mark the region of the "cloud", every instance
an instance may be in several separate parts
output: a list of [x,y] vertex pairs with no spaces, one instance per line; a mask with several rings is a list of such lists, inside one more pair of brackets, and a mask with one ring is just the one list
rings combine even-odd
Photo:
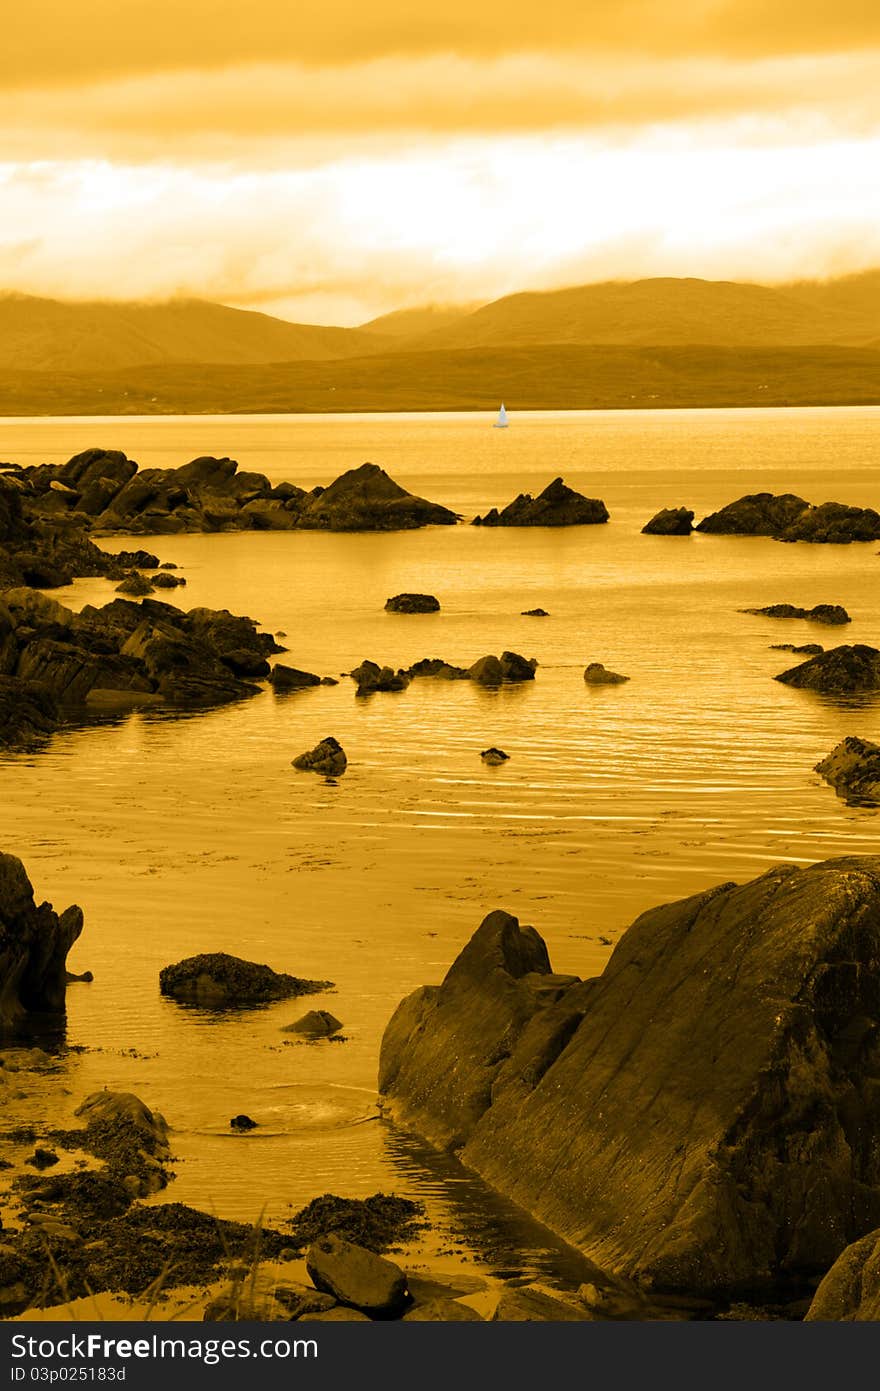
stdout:
[[124,166],[92,161],[0,168],[0,284],[28,292],[69,297],[162,297],[185,293],[265,308],[294,318],[355,322],[406,303],[484,300],[521,288],[540,288],[592,279],[670,274],[775,280],[865,268],[880,261],[880,137],[745,147],[735,124],[690,142],[679,132],[659,131],[615,150],[586,135],[463,138],[398,154],[337,161],[313,169],[236,172],[214,167]]

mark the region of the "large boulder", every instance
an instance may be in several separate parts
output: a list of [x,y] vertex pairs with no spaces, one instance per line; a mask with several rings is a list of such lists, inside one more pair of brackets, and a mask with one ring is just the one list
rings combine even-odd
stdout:
[[536,658],[527,659],[516,653],[504,650],[500,657],[488,655],[479,659],[468,668],[467,674],[471,680],[483,685],[496,685],[534,680],[538,663]]
[[485,526],[559,526],[600,524],[608,521],[609,513],[603,501],[583,496],[566,485],[558,476],[536,497],[522,493],[499,512],[493,508],[483,516],[474,517],[473,524]]
[[880,651],[865,644],[839,646],[814,657],[777,675],[774,679],[795,688],[811,690],[823,694],[839,696],[868,694],[880,691]]
[[880,1230],[874,1230],[849,1246],[841,1253],[819,1285],[805,1318],[806,1321],[880,1321]]
[[283,693],[289,691],[317,686],[321,684],[321,678],[312,673],[278,663],[272,668],[269,680],[276,693]]
[[401,1313],[409,1300],[406,1278],[402,1270],[392,1262],[362,1247],[349,1242],[333,1232],[317,1239],[310,1247],[306,1259],[306,1269],[316,1288],[335,1297],[342,1304],[351,1306],[372,1317],[391,1318]]
[[59,915],[48,903],[36,905],[33,889],[21,861],[12,855],[0,854],[0,1033],[16,1033],[42,1016],[62,1016],[64,1011],[67,975],[66,968],[67,953],[82,931],[83,917],[80,907],[72,906]]
[[682,507],[660,509],[642,528],[642,534],[647,534],[665,536],[690,536],[693,530],[694,511]]
[[844,625],[852,621],[845,608],[841,605],[819,604],[809,609],[785,603],[781,603],[758,608],[746,608],[740,611],[752,615],[765,616],[778,619],[800,619],[832,626]]
[[0,675],[0,748],[26,746],[39,743],[53,733],[61,720],[57,702],[51,692],[45,686],[13,676]]
[[644,913],[621,939],[601,977],[584,983],[553,977],[542,938],[502,911],[487,917],[439,987],[424,987],[403,1002],[389,1024],[382,1044],[379,1083],[387,1113],[434,1143],[457,1150],[462,1161],[609,1272],[664,1289],[718,1295],[815,1280],[850,1242],[880,1224],[880,1154],[871,1139],[880,1124],[880,858],[843,858],[801,869],[783,865],[742,886],[727,884]]
[[331,982],[310,980],[275,971],[267,965],[250,962],[225,953],[206,953],[188,958],[162,969],[159,979],[161,993],[177,1000],[213,1008],[256,1005],[279,999],[320,992],[329,988]]
[[345,772],[347,765],[347,757],[343,748],[333,736],[326,736],[315,747],[292,760],[292,766],[301,771],[311,771],[327,777],[335,778],[340,776]]
[[458,521],[456,514],[446,508],[409,493],[397,484],[378,465],[366,463],[343,474],[326,488],[316,489],[303,503],[298,522],[300,528],[342,531],[384,531],[413,529],[429,525],[452,525]]
[[843,799],[853,805],[880,805],[880,745],[854,736],[848,736],[814,767]]

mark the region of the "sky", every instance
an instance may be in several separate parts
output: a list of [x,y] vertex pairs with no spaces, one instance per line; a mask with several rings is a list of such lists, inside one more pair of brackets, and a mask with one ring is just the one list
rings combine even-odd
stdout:
[[203,297],[308,322],[355,324],[400,307],[486,301],[517,290],[652,275],[689,275],[774,282],[849,273],[880,264],[880,5],[865,0],[547,0],[543,3],[381,0],[31,0],[5,16],[0,56],[0,289],[72,299]]

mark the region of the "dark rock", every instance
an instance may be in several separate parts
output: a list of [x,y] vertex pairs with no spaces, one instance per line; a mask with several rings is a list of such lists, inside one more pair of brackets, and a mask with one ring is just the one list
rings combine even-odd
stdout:
[[258,1123],[244,1113],[234,1116],[229,1123],[231,1128],[237,1131],[244,1132],[248,1132],[258,1127]]
[[535,499],[529,494],[522,494],[500,511],[493,509],[482,517],[475,517],[472,524],[486,526],[559,526],[600,524],[608,521],[609,514],[602,500],[584,497],[564,484],[562,478],[556,478]]
[[317,1239],[309,1249],[306,1259],[306,1269],[316,1288],[330,1294],[342,1304],[352,1306],[373,1317],[389,1318],[401,1313],[409,1300],[405,1276],[400,1268],[383,1257],[345,1240],[333,1232]]
[[401,593],[388,599],[385,604],[385,609],[390,612],[409,614],[418,614],[438,612],[440,608],[440,602],[434,596],[425,594]]
[[516,652],[504,651],[500,658],[490,655],[480,658],[468,669],[467,674],[470,679],[484,685],[496,685],[534,680],[535,672],[538,664],[536,659],[526,659]]
[[553,980],[542,939],[503,912],[487,918],[439,987],[424,987],[402,1003],[385,1032],[380,1059],[380,1087],[388,1114],[434,1143],[458,1150],[462,1161],[609,1272],[662,1289],[716,1295],[816,1279],[851,1241],[880,1225],[880,1156],[869,1140],[880,1124],[880,1095],[874,1085],[880,1051],[880,859],[852,857],[799,869],[783,865],[742,886],[725,885],[643,914],[623,937],[600,979],[580,983]]
[[304,1322],[317,1322],[354,1321],[369,1322],[372,1318],[355,1308],[340,1304],[333,1304],[327,1311],[309,1313],[302,1316],[299,1321]]
[[412,678],[431,678],[453,680],[469,680],[469,674],[468,670],[435,658],[429,659],[425,658],[415,663],[406,670],[406,674]]
[[818,655],[824,652],[824,647],[820,644],[813,643],[801,644],[782,643],[770,645],[770,650],[790,651],[797,654],[810,655]]
[[692,533],[694,512],[683,507],[661,509],[642,527],[642,534],[648,534],[664,536],[688,536]]
[[333,1194],[324,1194],[312,1200],[291,1219],[291,1241],[298,1248],[306,1247],[323,1235],[334,1233],[353,1243],[379,1254],[414,1238],[427,1224],[424,1220],[424,1206],[418,1201],[378,1192],[365,1199],[343,1198]]
[[281,693],[292,690],[316,686],[321,684],[321,678],[311,673],[277,663],[272,669],[269,677],[270,683],[276,692]]
[[815,765],[815,769],[849,805],[880,806],[880,745],[862,739],[856,736],[849,736],[839,743],[825,758]]
[[408,493],[375,464],[365,463],[358,468],[349,470],[324,489],[317,489],[305,499],[297,523],[300,528],[343,531],[412,529],[428,525],[453,525],[458,519],[456,514],[444,507]]
[[880,651],[865,645],[844,645],[832,649],[776,676],[776,680],[796,688],[812,690],[824,694],[839,695],[862,694],[880,691]]
[[510,760],[510,756],[502,750],[493,746],[481,752],[481,759],[486,763],[490,765],[498,765]]
[[332,1296],[317,1290],[310,1286],[293,1282],[287,1282],[275,1286],[273,1291],[276,1301],[282,1305],[291,1320],[305,1319],[314,1315],[326,1313],[337,1306],[335,1300]]
[[844,544],[856,541],[872,541],[880,539],[880,514],[869,508],[859,508],[831,502],[815,507],[796,495],[775,495],[764,493],[746,496],[705,518],[698,525],[697,530],[717,534],[767,536],[778,540]]
[[342,1027],[342,1023],[326,1010],[312,1010],[291,1023],[282,1027],[282,1032],[300,1033],[314,1038],[330,1036],[338,1032]]
[[819,604],[810,609],[806,609],[789,604],[776,604],[761,608],[747,608],[740,611],[744,613],[781,619],[802,619],[832,626],[844,625],[852,621],[846,610],[841,605]]
[[177,1000],[213,1008],[250,1005],[322,991],[330,987],[330,982],[310,980],[276,972],[266,965],[253,963],[225,953],[209,953],[194,956],[162,969],[160,978],[160,992]]
[[48,689],[36,683],[11,676],[1,675],[0,680],[0,747],[31,746],[47,738],[58,727],[60,716],[56,700]]
[[286,1305],[277,1298],[273,1292],[252,1287],[250,1280],[238,1285],[218,1295],[207,1304],[202,1315],[202,1322],[239,1322],[248,1323],[289,1322],[292,1317]]
[[43,1170],[55,1166],[59,1161],[59,1156],[55,1151],[45,1147],[37,1146],[32,1155],[25,1159],[25,1163],[39,1170]]
[[550,616],[548,612],[541,607],[525,611],[522,611],[521,616],[534,616],[539,617]]
[[334,737],[328,735],[314,748],[292,760],[292,765],[299,770],[312,771],[328,777],[339,777],[345,772],[347,765],[347,758],[342,747]]
[[[159,558],[151,552],[141,549],[132,551],[124,550],[117,552],[113,558],[122,567],[127,570],[135,569],[156,570],[160,568]],[[161,566],[161,570],[174,570],[178,568],[174,562],[166,562]],[[154,576],[153,583],[158,582]]]
[[133,597],[142,597],[153,593],[153,586],[150,580],[138,572],[134,572],[116,586],[116,592]]
[[584,674],[584,681],[589,685],[612,685],[621,684],[628,681],[630,677],[608,670],[601,662],[593,662],[586,667]]
[[185,586],[187,582],[185,577],[166,571],[160,571],[150,576],[150,582],[153,588],[161,588],[168,589],[178,587]]
[[422,1303],[416,1303],[403,1317],[403,1321],[453,1322],[458,1321],[483,1321],[480,1315],[472,1308],[454,1299],[437,1299]]
[[404,670],[396,671],[389,666],[380,666],[374,662],[366,660],[350,672],[350,676],[357,684],[357,696],[364,696],[378,692],[403,691],[409,685],[410,675]]
[[820,1283],[805,1317],[805,1321],[880,1321],[880,1230],[874,1230],[845,1248]]
[[71,906],[58,916],[47,902],[36,906],[32,887],[21,861],[13,856],[0,853],[0,1032],[16,1034],[42,1015],[63,1016],[65,1004],[67,954],[82,931],[83,917],[80,907]]

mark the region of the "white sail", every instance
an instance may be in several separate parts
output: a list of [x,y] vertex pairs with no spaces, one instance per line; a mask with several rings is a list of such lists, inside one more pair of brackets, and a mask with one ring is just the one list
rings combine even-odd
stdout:
[[497,420],[494,424],[494,428],[506,428],[508,425],[508,421],[506,409],[504,403],[502,402]]

